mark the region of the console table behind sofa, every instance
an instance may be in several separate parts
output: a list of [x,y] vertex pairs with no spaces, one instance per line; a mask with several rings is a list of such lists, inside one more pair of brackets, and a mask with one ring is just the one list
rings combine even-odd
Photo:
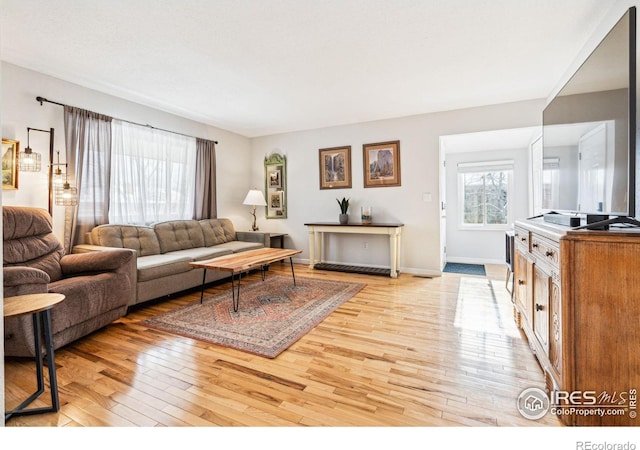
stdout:
[[[397,278],[399,272],[401,245],[401,237],[404,224],[398,223],[381,223],[363,224],[359,223],[349,224],[344,224],[324,222],[316,223],[305,223],[308,229],[309,237],[309,257],[310,263],[309,267],[312,269],[336,270],[348,272],[386,274],[393,278]],[[374,234],[381,235],[388,235],[390,246],[390,269],[383,269],[346,265],[337,265],[324,263],[323,247],[324,233]]]

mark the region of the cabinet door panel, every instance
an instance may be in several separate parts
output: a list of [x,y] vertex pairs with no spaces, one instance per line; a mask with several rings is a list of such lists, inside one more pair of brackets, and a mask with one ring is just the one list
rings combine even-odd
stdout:
[[547,354],[549,349],[549,298],[551,277],[543,270],[538,266],[534,266],[533,275],[533,299],[534,307],[533,326],[535,334],[538,340]]
[[561,303],[560,286],[555,282],[551,282],[550,305],[550,328],[551,326],[549,337],[549,358],[552,366],[559,377],[562,373],[562,338]]
[[530,279],[528,275],[529,270],[528,265],[528,259],[521,252],[517,251],[515,257],[514,277],[516,277],[515,282],[515,300],[521,313],[523,314],[525,321],[530,322],[531,317],[529,309],[529,293],[528,284]]

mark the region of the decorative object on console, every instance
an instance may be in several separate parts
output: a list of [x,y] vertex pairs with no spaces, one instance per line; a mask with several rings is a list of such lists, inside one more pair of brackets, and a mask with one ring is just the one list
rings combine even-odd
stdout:
[[320,149],[319,153],[320,189],[339,189],[352,187],[351,176],[351,146],[336,147]]
[[368,144],[363,145],[364,188],[377,187],[401,186],[400,165],[400,140],[387,142]]
[[256,223],[256,206],[266,206],[267,204],[263,195],[262,191],[253,189],[249,191],[245,198],[243,202],[244,205],[251,205],[252,207],[251,213],[253,217],[252,227],[252,231],[258,231],[259,229]]
[[341,214],[339,216],[339,223],[342,224],[347,224],[348,222],[348,217],[349,199],[347,199],[343,197],[342,200],[336,199],[339,205],[341,210]]
[[2,190],[18,190],[18,173],[19,141],[6,139],[2,139]]
[[371,224],[372,222],[372,207],[370,206],[361,206],[361,220],[362,224]]
[[265,159],[265,191],[268,200],[266,204],[266,219],[281,219],[287,217],[286,179],[286,157],[276,153]]

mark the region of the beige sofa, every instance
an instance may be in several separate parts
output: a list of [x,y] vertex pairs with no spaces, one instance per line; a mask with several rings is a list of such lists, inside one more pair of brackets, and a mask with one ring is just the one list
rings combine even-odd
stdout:
[[[203,280],[203,269],[195,269],[189,266],[190,262],[210,259],[215,257],[269,246],[269,234],[257,232],[236,232],[232,223],[228,218],[199,220],[178,220],[162,222],[147,226],[108,224],[95,227],[87,236],[88,243],[74,247],[74,253],[81,253],[112,248],[121,248],[130,249],[134,254],[135,270],[132,276],[135,286],[134,294],[129,301],[129,306],[171,294],[201,285]],[[228,277],[229,273],[207,269],[207,283]]]

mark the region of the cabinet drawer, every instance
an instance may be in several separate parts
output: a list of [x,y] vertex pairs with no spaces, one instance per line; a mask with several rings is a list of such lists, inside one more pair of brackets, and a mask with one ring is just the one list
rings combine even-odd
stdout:
[[530,252],[530,245],[529,247],[530,239],[530,235],[529,231],[523,229],[515,226],[514,233],[514,239],[515,245],[521,249],[526,252]]
[[556,268],[559,264],[560,257],[559,252],[559,247],[558,243],[553,242],[539,236],[533,235],[531,238],[531,250],[534,255],[553,264]]

